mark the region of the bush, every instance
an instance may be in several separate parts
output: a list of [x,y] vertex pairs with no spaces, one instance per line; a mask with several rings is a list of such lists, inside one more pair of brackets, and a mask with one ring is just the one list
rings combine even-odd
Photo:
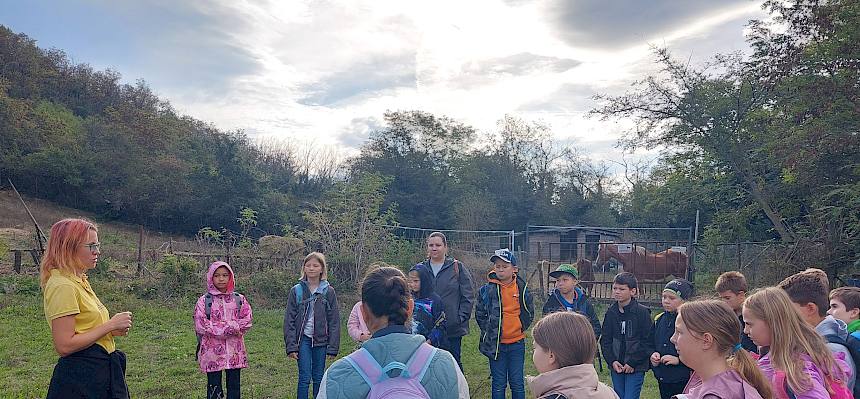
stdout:
[[15,294],[20,295],[36,296],[41,295],[41,289],[39,283],[38,277],[34,276],[27,276],[12,275],[0,277],[0,288],[2,288],[2,292],[7,295],[11,295]]
[[247,296],[253,307],[282,309],[286,307],[286,302],[290,289],[297,281],[299,277],[295,272],[291,272],[283,269],[271,269],[262,271],[251,273],[238,280],[236,290]]
[[156,270],[161,274],[160,279],[160,291],[163,296],[168,299],[177,298],[196,298],[199,294],[195,288],[200,287],[204,277],[200,271],[200,266],[194,259],[172,255],[166,255],[156,264]]
[[97,263],[95,268],[86,273],[90,276],[107,276],[111,270],[115,270],[121,266],[121,263],[117,260],[111,257],[106,256],[104,257],[100,257]]
[[422,242],[418,242],[414,243],[404,239],[392,237],[386,246],[382,258],[383,261],[392,265],[395,265],[406,271],[416,264],[416,259],[423,259],[426,254],[426,250]]

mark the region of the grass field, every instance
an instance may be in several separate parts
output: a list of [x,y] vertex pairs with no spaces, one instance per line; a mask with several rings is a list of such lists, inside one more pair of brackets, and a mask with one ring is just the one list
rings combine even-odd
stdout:
[[[190,305],[177,306],[141,300],[125,291],[121,281],[107,282],[92,278],[94,288],[111,312],[129,310],[135,313],[135,325],[129,336],[117,338],[117,346],[128,355],[127,381],[133,398],[204,398],[206,377],[199,371],[194,355],[196,340],[192,326]],[[41,297],[35,277],[0,277],[0,287],[5,292],[0,300],[0,398],[38,398],[44,396],[57,358],[52,346],[48,326],[43,314]],[[242,371],[242,392],[244,398],[291,398],[295,396],[297,377],[296,362],[285,356],[282,330],[283,313],[281,309],[258,309],[254,310],[254,326],[245,337],[248,350],[250,367]],[[473,322],[471,333],[463,341],[463,363],[473,398],[490,398],[488,359],[477,351],[478,328]],[[659,398],[655,380],[649,372],[641,398]],[[346,312],[343,316],[341,355],[348,354],[353,347],[345,331]],[[531,359],[531,343],[529,339],[525,366],[527,375],[536,375]],[[600,379],[609,384],[608,372],[604,370]],[[340,304],[348,312],[351,302]]]

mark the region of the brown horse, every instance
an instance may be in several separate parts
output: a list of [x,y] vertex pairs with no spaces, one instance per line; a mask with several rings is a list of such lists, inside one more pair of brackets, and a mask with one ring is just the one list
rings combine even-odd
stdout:
[[593,266],[591,261],[585,258],[581,258],[575,263],[575,267],[576,267],[579,273],[579,286],[584,290],[586,294],[590,295],[593,286],[594,278]]
[[602,267],[613,257],[623,265],[623,271],[633,273],[639,281],[659,281],[671,276],[675,278],[685,278],[688,264],[687,254],[666,249],[657,253],[649,253],[644,247],[636,246],[630,253],[620,253],[617,244],[604,242],[599,244],[598,256],[594,263]]

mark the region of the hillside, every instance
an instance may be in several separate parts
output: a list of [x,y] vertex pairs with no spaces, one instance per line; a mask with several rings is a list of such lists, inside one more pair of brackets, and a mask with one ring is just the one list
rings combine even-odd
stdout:
[[[53,223],[63,218],[78,217],[86,218],[94,221],[98,224],[100,231],[100,240],[113,247],[104,249],[116,256],[124,254],[130,254],[136,250],[136,244],[139,237],[139,227],[132,225],[114,221],[103,221],[91,213],[59,205],[45,200],[24,196],[25,201],[44,232],[47,235]],[[26,211],[13,191],[8,188],[0,190],[0,241],[4,242],[12,249],[26,249],[35,247],[35,229]],[[170,235],[146,230],[145,235],[145,247],[157,246],[171,239],[178,241],[184,241],[189,239],[178,235]],[[12,264],[12,254],[5,253],[0,256],[0,274],[10,272]],[[28,270],[33,270],[32,260],[24,257],[24,267]]]

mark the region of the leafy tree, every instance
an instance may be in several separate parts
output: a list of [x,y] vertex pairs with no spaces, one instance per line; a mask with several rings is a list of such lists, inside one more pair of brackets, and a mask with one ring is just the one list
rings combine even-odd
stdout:
[[382,258],[389,242],[393,239],[385,225],[395,225],[395,204],[384,206],[385,192],[393,179],[375,174],[363,174],[345,182],[338,183],[325,194],[320,201],[314,204],[312,209],[302,212],[309,226],[303,233],[301,238],[311,247],[322,251],[327,255],[330,265],[330,271],[337,275],[339,281],[345,284],[358,282],[371,262]]

